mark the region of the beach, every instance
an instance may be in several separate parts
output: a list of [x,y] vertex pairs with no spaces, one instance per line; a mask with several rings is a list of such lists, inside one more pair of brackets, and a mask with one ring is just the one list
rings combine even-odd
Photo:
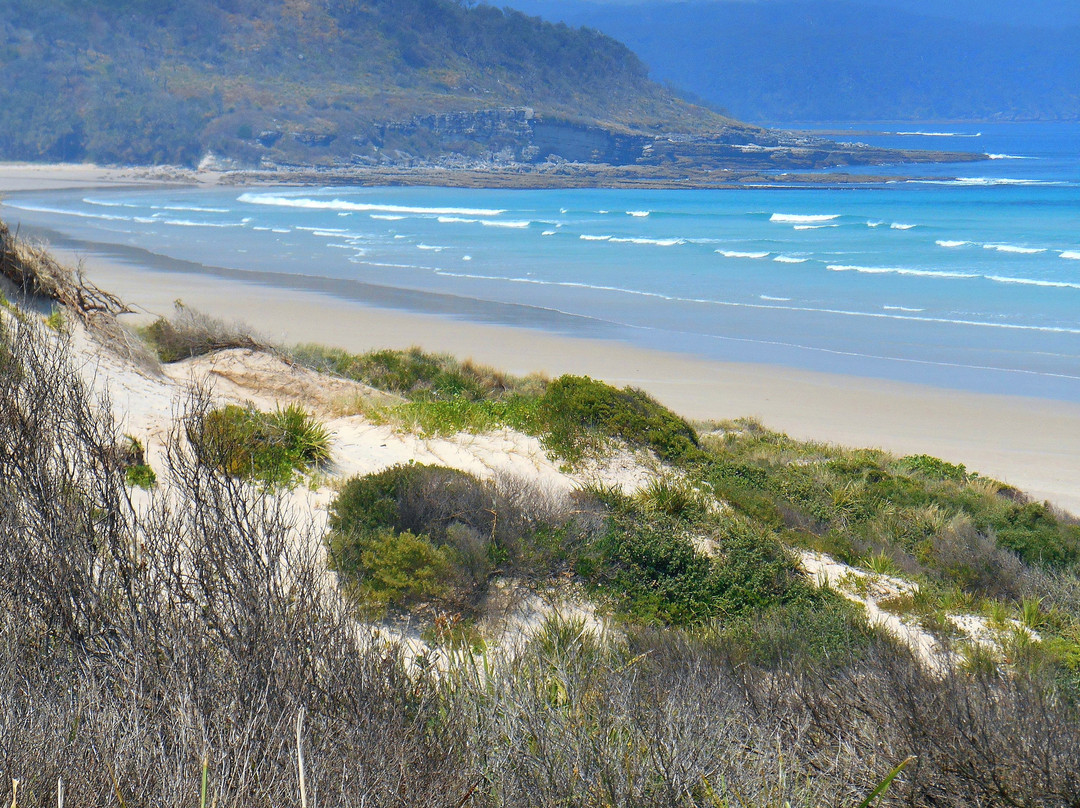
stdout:
[[[768,427],[798,438],[912,454],[925,453],[938,456],[1007,483],[1073,512],[1080,512],[1080,403],[958,391],[946,388],[795,369],[776,365],[705,360],[684,354],[645,349],[617,341],[563,336],[535,328],[469,322],[453,317],[453,299],[446,313],[436,315],[373,306],[314,291],[303,291],[107,257],[89,252],[58,251],[65,259],[82,263],[87,279],[123,297],[144,319],[171,312],[175,300],[222,319],[242,321],[270,340],[282,343],[317,342],[358,352],[379,347],[402,348],[417,345],[429,351],[444,352],[516,373],[585,374],[616,384],[641,387],[684,416],[706,422],[752,416]],[[34,172],[7,168],[0,171],[0,191],[92,186],[96,183],[124,182],[123,176],[84,169],[66,174],[60,170]]]

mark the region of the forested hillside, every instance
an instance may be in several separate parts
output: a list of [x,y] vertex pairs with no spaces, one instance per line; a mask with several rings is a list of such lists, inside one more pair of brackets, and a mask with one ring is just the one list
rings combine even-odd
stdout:
[[[379,148],[406,146],[411,153],[424,153],[423,135],[407,131],[415,116],[507,108],[532,108],[537,115],[624,132],[674,131],[697,132],[718,128],[725,119],[683,101],[648,79],[646,68],[628,48],[599,33],[546,23],[516,12],[446,0],[129,0],[90,4],[76,0],[8,0],[0,17],[0,109],[0,159],[194,164],[208,151],[252,163],[261,159],[319,162],[378,157]],[[387,122],[399,125],[387,141]]]

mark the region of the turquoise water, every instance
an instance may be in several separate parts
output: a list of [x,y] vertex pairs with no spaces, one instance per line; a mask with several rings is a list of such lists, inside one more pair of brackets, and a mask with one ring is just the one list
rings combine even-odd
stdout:
[[1003,155],[985,163],[903,169],[916,174],[964,178],[868,187],[710,191],[523,191],[416,188],[299,188],[119,190],[18,194],[6,200],[0,214],[8,220],[123,253],[134,248],[214,268],[258,272],[257,281],[296,288],[319,288],[341,296],[470,319],[502,322],[606,338],[716,359],[757,362],[987,391],[1080,401],[1080,160],[1074,152],[1080,133],[1076,124],[1019,127],[921,127],[937,134],[860,136],[860,140],[913,147],[972,149]]

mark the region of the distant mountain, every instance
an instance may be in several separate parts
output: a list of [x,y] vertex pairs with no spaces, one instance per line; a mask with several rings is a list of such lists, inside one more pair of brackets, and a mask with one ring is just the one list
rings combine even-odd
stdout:
[[1070,0],[1043,0],[1027,3],[999,0],[961,0],[945,3],[922,0],[881,0],[855,3],[842,0],[721,0],[588,2],[584,0],[509,0],[515,7],[573,24],[590,26],[625,42],[650,66],[652,78],[671,83],[737,116],[756,121],[865,120],[1043,120],[1080,119],[1080,4]]
[[[515,12],[447,0],[111,0],[94,4],[79,0],[4,0],[0,24],[0,159],[61,160],[194,164],[208,151],[249,162],[264,160],[319,162],[379,158],[381,150],[419,155],[442,146],[425,142],[433,127],[413,126],[418,117],[465,113],[466,118],[442,120],[436,129],[457,131],[463,152],[480,150],[469,130],[484,129],[484,148],[498,148],[500,132],[509,143],[524,119],[545,118],[619,134],[712,131],[732,123],[649,80],[644,66],[627,47],[599,33],[546,23]],[[498,110],[476,121],[466,116],[480,110]]]

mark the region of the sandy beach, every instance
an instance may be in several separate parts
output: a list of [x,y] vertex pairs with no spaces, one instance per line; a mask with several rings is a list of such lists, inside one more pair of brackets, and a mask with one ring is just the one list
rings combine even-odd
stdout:
[[[514,373],[585,374],[619,385],[633,385],[647,390],[670,407],[692,419],[715,420],[751,416],[794,437],[908,453],[931,453],[1008,483],[1074,512],[1080,512],[1080,405],[1021,397],[986,395],[879,380],[802,371],[783,367],[699,360],[689,356],[651,351],[604,340],[563,337],[535,329],[479,324],[441,316],[363,305],[316,292],[297,291],[199,272],[165,270],[94,255],[57,250],[64,259],[82,262],[88,279],[128,300],[144,318],[169,313],[175,300],[224,319],[242,321],[267,338],[280,343],[316,342],[360,352],[371,348],[419,346],[492,365]],[[131,172],[77,167],[8,166],[0,166],[0,192],[165,180],[134,176]]]

